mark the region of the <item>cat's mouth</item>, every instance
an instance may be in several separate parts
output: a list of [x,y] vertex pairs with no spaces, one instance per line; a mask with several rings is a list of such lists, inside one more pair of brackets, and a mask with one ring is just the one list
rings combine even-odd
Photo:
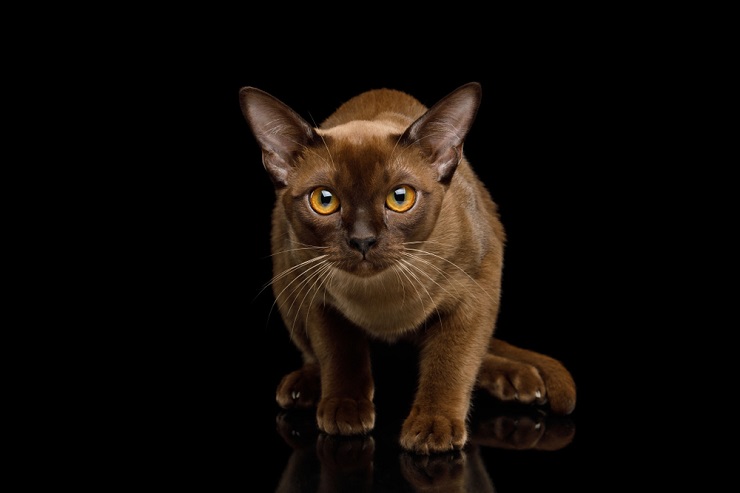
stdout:
[[383,272],[389,267],[389,263],[376,260],[375,259],[371,260],[364,257],[356,261],[347,261],[339,263],[337,267],[346,272],[363,277],[368,277]]

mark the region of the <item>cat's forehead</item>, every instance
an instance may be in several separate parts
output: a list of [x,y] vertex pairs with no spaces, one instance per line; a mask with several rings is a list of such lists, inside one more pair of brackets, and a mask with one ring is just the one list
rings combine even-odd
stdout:
[[[381,121],[354,121],[320,131],[324,145],[330,156],[330,160],[340,165],[344,163],[354,166],[359,165],[371,168],[381,163],[383,168],[388,168],[392,162],[396,161],[401,151],[397,144],[402,131],[395,126]],[[366,169],[366,173],[371,170]]]
[[321,182],[336,189],[350,189],[370,194],[385,193],[390,182],[409,182],[421,178],[419,171],[413,172],[408,159],[411,155],[399,142],[405,127],[382,121],[354,121],[330,128],[317,130],[321,137],[311,152],[304,155],[307,164],[298,171],[312,187]]
[[325,130],[319,129],[318,131],[320,135],[329,137],[333,140],[344,145],[357,146],[376,145],[378,141],[381,141],[393,135],[399,135],[404,129],[399,127],[388,121],[372,121],[359,120],[348,122]]

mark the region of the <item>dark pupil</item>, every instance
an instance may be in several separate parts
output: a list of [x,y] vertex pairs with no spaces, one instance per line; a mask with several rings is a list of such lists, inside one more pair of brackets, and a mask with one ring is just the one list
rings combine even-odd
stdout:
[[321,191],[321,203],[323,206],[327,206],[331,204],[332,200],[332,195],[330,192],[323,190],[325,191]]
[[404,189],[400,188],[394,191],[394,198],[397,203],[403,203],[405,200],[406,193]]

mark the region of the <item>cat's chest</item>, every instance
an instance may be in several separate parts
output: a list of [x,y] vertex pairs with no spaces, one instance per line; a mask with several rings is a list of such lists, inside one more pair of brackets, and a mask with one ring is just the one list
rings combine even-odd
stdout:
[[332,303],[346,318],[367,331],[380,337],[393,338],[403,335],[421,325],[434,309],[433,295],[422,287],[412,285],[396,272],[388,271],[369,278],[359,278],[339,273],[326,287]]

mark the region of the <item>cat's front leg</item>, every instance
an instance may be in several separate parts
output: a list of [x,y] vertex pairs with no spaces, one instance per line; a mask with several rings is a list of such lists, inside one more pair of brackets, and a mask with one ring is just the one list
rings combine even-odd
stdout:
[[311,343],[320,366],[321,396],[317,408],[317,423],[320,430],[331,435],[351,435],[366,434],[374,428],[375,420],[375,410],[373,402],[374,386],[371,370],[369,345],[363,333],[344,319],[328,310],[313,315],[307,327]]
[[462,449],[467,440],[466,420],[472,392],[481,360],[485,353],[492,326],[491,317],[484,314],[470,313],[470,310],[460,310],[455,314],[443,318],[434,326],[427,329],[421,341],[419,385],[411,411],[402,428],[400,442],[403,448],[421,454],[428,454]]

